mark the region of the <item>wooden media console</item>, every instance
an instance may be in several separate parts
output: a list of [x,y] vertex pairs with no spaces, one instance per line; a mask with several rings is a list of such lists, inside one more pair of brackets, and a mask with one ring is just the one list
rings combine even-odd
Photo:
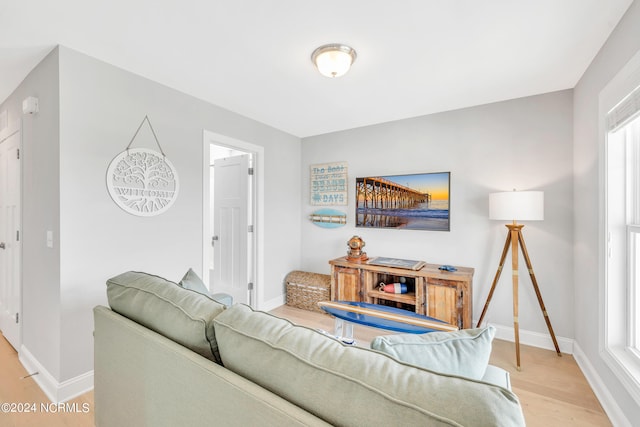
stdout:
[[[472,328],[472,283],[474,268],[456,267],[457,271],[452,272],[439,270],[439,265],[426,263],[420,270],[372,265],[364,261],[349,261],[344,257],[329,261],[331,268],[331,300],[364,302],[378,304],[392,305],[414,311],[419,314],[435,318],[457,326],[462,329]],[[380,282],[387,284],[400,282],[403,277],[409,292],[402,294],[387,293],[379,290]]]

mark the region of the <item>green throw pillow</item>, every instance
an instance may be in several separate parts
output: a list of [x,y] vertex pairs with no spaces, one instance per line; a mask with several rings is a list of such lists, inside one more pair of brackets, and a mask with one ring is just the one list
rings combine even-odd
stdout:
[[179,283],[180,286],[186,289],[192,290],[199,293],[209,296],[209,292],[208,290],[198,275],[190,268],[184,276]]
[[482,379],[489,361],[495,329],[492,325],[484,328],[462,330],[454,332],[435,332],[424,334],[400,334],[375,337],[371,344],[371,348],[388,354],[403,362],[407,363],[440,373],[456,375],[478,380]]

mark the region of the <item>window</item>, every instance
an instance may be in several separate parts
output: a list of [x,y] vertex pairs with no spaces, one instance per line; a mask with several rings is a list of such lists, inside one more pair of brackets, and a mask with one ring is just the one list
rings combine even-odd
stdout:
[[625,137],[627,169],[626,177],[627,181],[626,208],[627,272],[627,286],[629,290],[629,319],[630,325],[629,346],[633,351],[635,356],[640,360],[640,116],[620,130],[625,132]]
[[605,360],[632,393],[635,398],[640,401],[640,86],[634,90],[607,113],[605,209],[606,260],[605,265],[605,331],[604,340]]
[[640,226],[637,221],[635,224],[628,226],[630,267],[629,288],[632,290],[630,299],[632,306],[630,310],[631,318],[631,339],[630,346],[634,356],[640,359]]

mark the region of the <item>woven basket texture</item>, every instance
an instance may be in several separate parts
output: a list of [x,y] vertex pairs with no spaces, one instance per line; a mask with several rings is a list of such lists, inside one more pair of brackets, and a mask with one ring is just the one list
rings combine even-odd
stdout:
[[287,297],[287,305],[302,309],[324,313],[324,311],[318,307],[317,302],[330,300],[330,275],[300,271],[292,271],[285,278]]

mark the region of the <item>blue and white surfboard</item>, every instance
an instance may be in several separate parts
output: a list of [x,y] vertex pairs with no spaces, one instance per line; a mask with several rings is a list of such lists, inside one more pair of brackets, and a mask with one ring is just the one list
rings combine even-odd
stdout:
[[335,209],[324,208],[316,211],[309,215],[309,219],[316,225],[320,227],[327,228],[337,228],[346,225],[346,213]]

